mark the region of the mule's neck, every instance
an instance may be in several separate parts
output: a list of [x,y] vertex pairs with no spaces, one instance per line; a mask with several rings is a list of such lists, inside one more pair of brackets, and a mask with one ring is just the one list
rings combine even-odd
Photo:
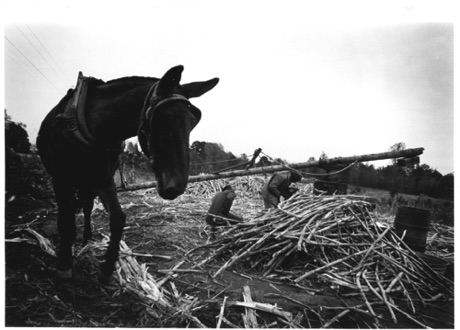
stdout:
[[109,145],[126,140],[137,135],[142,111],[144,104],[145,98],[152,85],[159,80],[155,78],[130,77],[132,78],[124,78],[108,82],[92,90],[88,98],[85,111],[88,125],[90,131],[95,138],[103,144]]

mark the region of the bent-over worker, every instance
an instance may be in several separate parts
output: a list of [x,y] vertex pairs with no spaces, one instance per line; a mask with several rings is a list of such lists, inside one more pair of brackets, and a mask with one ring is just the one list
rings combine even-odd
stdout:
[[280,201],[280,197],[282,196],[286,199],[290,198],[292,195],[298,191],[298,189],[290,186],[291,183],[299,182],[302,178],[300,174],[295,171],[282,171],[274,174],[264,185],[261,190],[262,198],[263,196],[264,205],[266,209],[272,208],[276,208]]
[[215,226],[223,226],[229,224],[225,219],[221,219],[220,217],[242,221],[242,217],[231,213],[230,212],[233,202],[236,197],[236,193],[230,185],[228,185],[223,188],[221,192],[217,193],[213,198],[205,220],[211,227],[211,231],[214,232],[215,230]]

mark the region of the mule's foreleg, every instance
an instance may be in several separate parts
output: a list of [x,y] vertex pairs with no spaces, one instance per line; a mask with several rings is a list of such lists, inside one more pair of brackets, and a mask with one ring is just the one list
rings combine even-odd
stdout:
[[76,225],[75,218],[76,202],[73,187],[69,184],[62,180],[57,179],[53,179],[53,185],[55,193],[55,196],[58,207],[58,219],[57,224],[59,235],[59,242],[57,270],[58,274],[62,278],[68,278],[72,277],[72,246],[76,238]]
[[83,205],[83,215],[85,219],[85,228],[83,231],[83,245],[86,245],[93,237],[93,232],[91,228],[91,211],[93,210],[94,202],[93,200],[85,201]]
[[88,242],[88,241],[92,239],[91,215],[91,213],[94,205],[94,201],[91,197],[91,199],[85,200],[83,203],[84,224],[83,243],[85,246]]
[[79,203],[82,208],[84,217],[83,245],[87,245],[88,241],[92,239],[91,215],[94,204],[94,200],[96,196],[96,192],[91,188],[86,186],[83,186],[78,189],[78,197]]
[[112,180],[110,184],[106,188],[101,190],[99,195],[109,214],[110,220],[110,242],[105,257],[105,262],[101,266],[100,280],[106,284],[109,280],[115,268],[115,265],[118,260],[119,246],[126,220],[126,217],[123,211],[118,200],[115,182]]

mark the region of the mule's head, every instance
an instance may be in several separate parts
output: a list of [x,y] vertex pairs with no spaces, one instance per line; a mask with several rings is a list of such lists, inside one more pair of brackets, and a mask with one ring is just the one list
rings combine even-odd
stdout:
[[218,77],[204,82],[197,82],[180,85],[181,74],[184,66],[177,66],[170,69],[150,90],[146,98],[138,134],[139,142],[144,153],[149,158],[152,169],[156,177],[158,194],[164,199],[173,199],[182,194],[186,189],[189,173],[189,139],[190,133],[200,120],[201,116],[200,110],[191,104],[189,99],[200,96],[212,89],[218,82]]

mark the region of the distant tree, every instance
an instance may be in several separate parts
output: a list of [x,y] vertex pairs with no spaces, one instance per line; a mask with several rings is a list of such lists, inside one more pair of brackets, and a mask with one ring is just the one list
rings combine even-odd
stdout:
[[191,148],[194,151],[199,154],[204,151],[205,146],[206,142],[204,142],[196,141],[192,143]]
[[454,175],[453,173],[449,173],[449,174],[444,175],[442,179],[442,187],[443,187],[441,195],[443,195],[441,197],[447,198],[453,200],[454,198]]
[[390,147],[390,151],[401,151],[406,149],[406,144],[403,142],[399,142],[394,144]]
[[399,192],[407,192],[411,187],[409,177],[406,171],[402,168],[394,164],[385,167],[380,170],[382,174],[383,178],[383,183],[381,188],[392,191]]
[[328,158],[328,157],[324,151],[323,150],[319,158],[320,162],[322,160],[327,160]]
[[30,153],[31,146],[25,124],[18,122],[11,121],[11,117],[7,114],[7,110],[5,108],[5,145],[13,150],[18,153]]
[[261,156],[256,164],[256,167],[263,167],[270,166],[271,164],[271,163],[266,156],[262,156],[262,158]]
[[[393,152],[396,151],[401,151],[406,149],[406,144],[403,142],[399,142],[392,145],[389,150]],[[391,160],[392,164],[396,164],[397,162],[397,160],[395,159],[393,159]]]
[[[303,172],[306,173],[313,175],[318,174],[325,174],[326,172],[325,170],[320,168],[321,167],[309,167],[309,168],[304,170]],[[314,162],[316,161],[315,157],[311,156],[308,158],[308,162]],[[323,155],[324,154],[326,158],[324,159],[327,159],[327,154],[326,156],[324,152],[320,155]],[[322,178],[322,175],[321,176]]]
[[210,173],[240,164],[244,163],[246,160],[241,158],[236,158],[232,152],[225,152],[223,145],[219,143],[214,143],[202,141],[194,141],[190,147],[190,153],[191,175],[194,175],[202,173]]
[[422,193],[423,194],[435,197],[442,195],[443,187],[443,176],[436,170],[430,168],[427,164],[423,164],[413,170],[412,176],[414,180],[415,189],[418,194]]
[[275,158],[274,160],[273,158],[274,165],[287,164],[289,163],[285,160],[280,158]]

